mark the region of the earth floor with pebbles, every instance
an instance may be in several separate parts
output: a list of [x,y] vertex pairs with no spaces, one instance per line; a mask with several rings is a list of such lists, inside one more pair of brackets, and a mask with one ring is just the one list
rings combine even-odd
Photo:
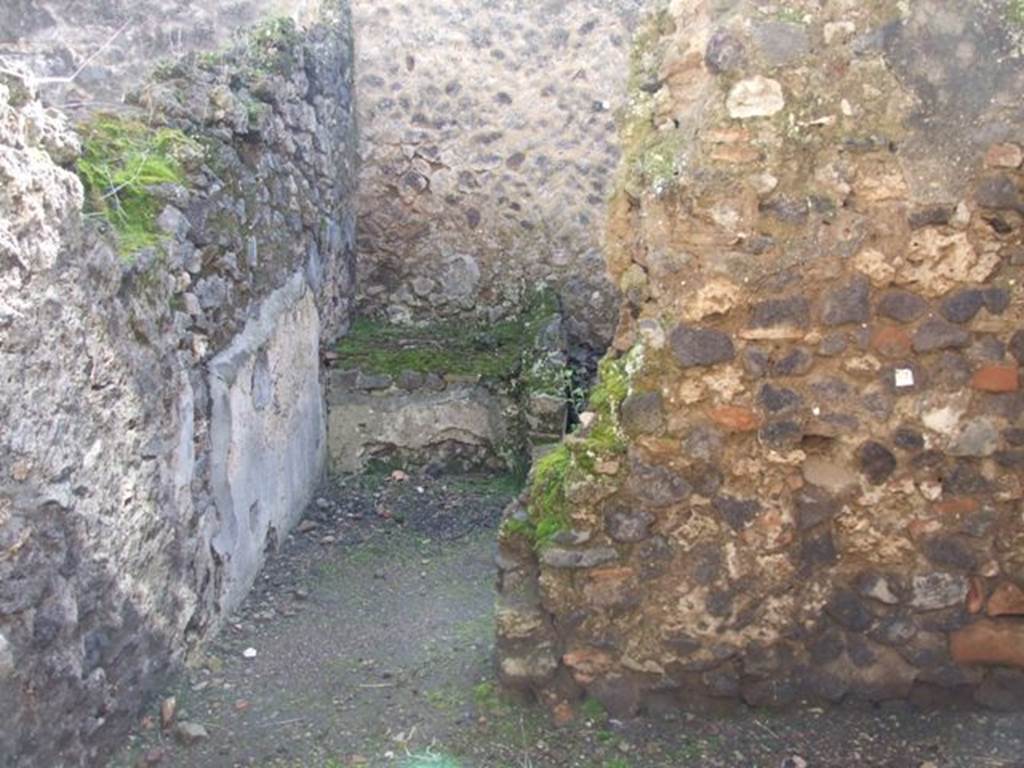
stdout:
[[958,710],[926,711],[908,705],[774,711],[739,709],[724,713],[672,713],[625,722],[611,721],[596,702],[584,702],[577,723],[555,730],[539,708],[503,699],[493,679],[494,542],[501,510],[516,491],[508,479],[483,477],[399,477],[338,478],[325,488],[296,531],[274,553],[242,608],[154,705],[112,764],[116,768],[155,766],[162,768],[344,768],[351,766],[410,768],[600,768],[777,767],[1024,768],[1024,715]]

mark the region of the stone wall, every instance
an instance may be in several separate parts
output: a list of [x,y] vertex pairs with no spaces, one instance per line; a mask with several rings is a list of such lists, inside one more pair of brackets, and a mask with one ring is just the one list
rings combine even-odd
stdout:
[[137,121],[146,121],[142,136],[188,136],[166,161],[182,168],[181,178],[148,186],[156,244],[131,249],[94,191],[87,200],[74,169],[82,144],[58,113],[43,109],[24,79],[5,74],[0,90],[0,371],[0,578],[0,765],[99,766],[165,672],[222,620],[252,582],[267,550],[289,531],[321,476],[326,450],[318,341],[335,339],[347,326],[353,291],[355,154],[351,35],[347,10],[334,6],[304,32],[280,23],[262,27],[234,48],[165,66],[128,99],[133,106],[114,117],[92,118],[80,128],[87,139],[101,129],[130,139]]
[[598,698],[614,715],[631,715],[646,706],[740,699],[755,706],[854,698],[939,700],[962,693],[989,707],[1024,707],[1024,398],[1019,383],[1024,354],[1024,110],[1023,20],[1015,3],[789,2],[785,6],[676,0],[644,26],[625,133],[626,155],[610,221],[607,261],[627,300],[598,392],[580,430],[536,469],[530,492],[508,514],[502,537],[498,659],[505,682],[534,691],[562,718],[569,718],[582,693]]
[[604,350],[614,327],[618,301],[605,275],[600,249],[601,226],[618,155],[614,112],[622,103],[628,67],[630,30],[646,0],[573,0],[558,3],[511,0],[475,4],[458,2],[409,3],[404,0],[357,0],[352,4],[357,34],[359,117],[363,132],[358,283],[361,312],[400,322],[461,315],[506,316],[516,311],[524,290],[548,282],[561,292],[572,342]]
[[[0,22],[0,56],[35,75],[43,100],[69,110],[114,109],[123,102],[124,93],[145,80],[150,66],[160,60],[173,60],[193,51],[210,51],[226,46],[242,31],[267,18],[288,17],[303,25],[317,19],[321,10],[322,0],[240,0],[216,2],[145,0],[7,0]],[[61,82],[75,75],[73,82]]]

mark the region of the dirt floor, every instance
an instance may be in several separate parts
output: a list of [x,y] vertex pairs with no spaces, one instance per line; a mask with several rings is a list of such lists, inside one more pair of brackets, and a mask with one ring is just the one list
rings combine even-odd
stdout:
[[211,768],[242,766],[285,768],[340,768],[351,766],[410,768],[576,768],[800,767],[975,768],[1024,767],[1024,716],[960,710],[924,711],[905,705],[886,707],[850,706],[777,712],[743,709],[724,714],[679,712],[627,722],[611,721],[594,701],[586,704],[580,721],[566,729],[552,729],[540,709],[503,699],[494,682],[492,632],[495,534],[501,511],[515,491],[506,478],[411,478],[401,481],[380,477],[337,480],[324,490],[301,524],[269,562],[245,605],[199,659],[163,696],[176,705],[163,713],[168,727],[161,728],[160,700],[111,764],[116,767]]

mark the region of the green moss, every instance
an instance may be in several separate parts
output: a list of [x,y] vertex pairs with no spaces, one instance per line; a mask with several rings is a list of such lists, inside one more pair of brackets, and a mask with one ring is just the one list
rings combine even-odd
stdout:
[[1014,24],[1020,26],[1024,26],[1024,0],[1009,0],[1007,11],[1008,19]]
[[599,365],[597,382],[589,397],[589,408],[595,415],[594,421],[584,433],[575,434],[538,460],[533,467],[529,491],[528,521],[507,520],[503,527],[505,534],[526,536],[537,550],[547,545],[556,534],[569,529],[570,519],[567,498],[567,487],[570,482],[581,480],[592,474],[599,460],[612,457],[625,451],[627,444],[619,423],[619,409],[629,390],[629,377],[626,358],[614,359],[607,356]]
[[531,486],[529,511],[530,521],[534,527],[534,541],[538,546],[542,546],[558,533],[568,528],[569,524],[566,496],[566,481],[572,460],[572,456],[567,446],[563,443],[536,462]]
[[486,378],[507,379],[515,373],[523,346],[522,327],[518,322],[510,321],[488,325],[453,321],[418,327],[397,326],[361,318],[354,323],[349,333],[338,343],[339,364],[343,367],[354,367],[369,372],[397,375],[403,371],[460,375],[480,375]]
[[155,221],[164,206],[152,192],[152,186],[162,184],[182,184],[185,180],[183,160],[200,152],[199,145],[180,131],[166,128],[154,129],[141,122],[110,115],[100,115],[81,127],[83,151],[76,168],[85,190],[87,215],[98,216],[108,221],[117,235],[120,252],[126,257],[143,248],[158,244],[162,238]]
[[511,381],[522,372],[525,354],[529,351],[536,335],[557,309],[557,300],[546,292],[539,292],[519,317],[496,323],[473,322],[456,320],[424,326],[399,326],[366,319],[356,320],[349,333],[338,344],[339,365],[376,373],[396,375],[404,371],[471,376],[478,375],[486,379]]

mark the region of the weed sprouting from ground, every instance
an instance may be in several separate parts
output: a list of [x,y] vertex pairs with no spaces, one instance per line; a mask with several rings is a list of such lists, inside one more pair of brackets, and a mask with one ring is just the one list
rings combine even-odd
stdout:
[[152,191],[154,185],[183,183],[185,177],[183,159],[199,152],[199,145],[179,130],[165,128],[154,129],[140,122],[110,115],[101,115],[82,127],[83,152],[76,166],[84,187],[87,213],[105,219],[117,234],[119,250],[126,257],[139,250],[159,243],[162,237],[156,222],[162,205]]

